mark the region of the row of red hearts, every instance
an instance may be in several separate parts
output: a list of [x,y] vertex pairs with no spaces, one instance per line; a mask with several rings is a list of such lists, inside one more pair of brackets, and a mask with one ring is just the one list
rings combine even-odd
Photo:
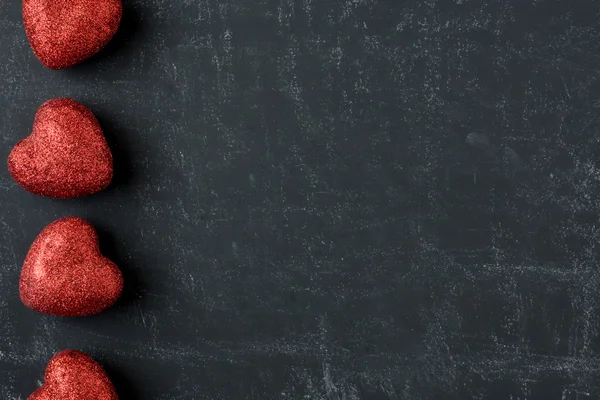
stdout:
[[[42,104],[36,115],[32,133],[15,146],[8,159],[8,169],[15,181],[34,194],[59,198],[71,198],[93,194],[105,188],[111,182],[113,174],[112,156],[98,121],[86,107],[70,99],[55,99]],[[121,295],[123,288],[122,274],[114,263],[101,255],[97,235],[93,227],[84,219],[71,217],[57,220],[46,227],[35,240],[26,257],[20,279],[20,297],[24,304],[39,312],[60,316],[82,316],[98,313],[113,305]],[[45,66],[52,69],[61,69],[75,65],[93,56],[113,38],[120,24],[123,8],[120,0],[23,0],[23,15],[25,31],[34,53]],[[69,399],[92,400],[118,400],[117,392],[102,367],[86,354],[71,349],[56,355],[47,366],[44,385],[35,391],[27,400],[60,400]]]

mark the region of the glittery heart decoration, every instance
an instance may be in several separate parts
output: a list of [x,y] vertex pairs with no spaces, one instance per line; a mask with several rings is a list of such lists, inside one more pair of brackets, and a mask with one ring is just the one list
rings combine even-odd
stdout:
[[104,189],[112,181],[113,171],[112,156],[98,121],[89,109],[71,99],[53,99],[43,104],[36,114],[32,133],[16,145],[11,152],[8,159],[8,169],[15,181],[27,190],[35,194],[57,198],[73,198],[92,194]]
[[75,65],[89,58],[103,48],[111,39],[117,31],[122,15],[122,0],[23,0],[23,15],[25,30],[32,48],[36,56],[46,67],[57,70]]
[[27,306],[38,312],[59,316],[83,316],[96,314],[112,306],[119,298],[123,289],[123,280],[121,272],[115,264],[100,253],[97,233],[90,223],[80,218],[68,217],[55,221],[49,225],[38,235],[27,254],[23,267],[20,280],[20,294],[22,302]]
[[119,400],[116,391],[108,376],[101,366],[89,356],[83,352],[72,350],[67,350],[59,353],[53,357],[46,368],[44,385],[33,393],[27,400]]

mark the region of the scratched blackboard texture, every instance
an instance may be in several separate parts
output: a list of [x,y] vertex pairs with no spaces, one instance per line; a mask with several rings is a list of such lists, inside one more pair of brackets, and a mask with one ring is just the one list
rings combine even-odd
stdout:
[[[599,399],[600,393],[600,112],[600,1],[507,0],[125,0],[125,18],[116,39],[97,57],[73,69],[57,72],[44,69],[31,53],[23,30],[19,0],[0,2],[1,160],[18,140],[29,133],[35,111],[42,102],[53,97],[74,97],[97,113],[115,157],[116,181],[104,192],[81,200],[57,201],[30,195],[15,184],[4,167],[0,171],[0,398],[25,399],[39,385],[48,359],[59,350],[75,348],[89,352],[105,366],[124,400],[195,399],[442,399],[553,400]],[[32,241],[46,224],[68,214],[88,218],[100,231],[103,249],[124,271],[128,286],[121,304],[97,317],[64,320],[36,314],[20,304],[17,285],[21,264]]]

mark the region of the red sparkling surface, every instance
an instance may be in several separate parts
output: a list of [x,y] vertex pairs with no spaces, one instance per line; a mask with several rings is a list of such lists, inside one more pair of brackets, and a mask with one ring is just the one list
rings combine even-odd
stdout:
[[11,152],[8,159],[8,169],[14,180],[27,190],[35,194],[57,198],[73,198],[93,194],[106,188],[112,179],[113,173],[112,155],[106,141],[99,123],[90,110],[72,99],[54,99],[42,104],[35,117],[32,133],[16,145]]
[[23,0],[23,14],[25,30],[34,53],[45,66],[52,69],[60,69],[72,66],[79,63],[95,54],[107,44],[117,31],[122,15],[122,5],[121,0]]
[[115,264],[100,253],[97,233],[90,223],[80,218],[68,217],[54,221],[43,230],[34,241],[25,259],[20,280],[20,295],[23,303],[34,310],[42,313],[60,316],[82,316],[96,314],[112,306],[119,298],[123,289],[123,280],[121,272]]
[[27,400],[119,400],[116,392],[108,376],[101,366],[85,353],[73,350],[67,350],[59,353],[50,361],[46,369],[44,385],[33,393]]

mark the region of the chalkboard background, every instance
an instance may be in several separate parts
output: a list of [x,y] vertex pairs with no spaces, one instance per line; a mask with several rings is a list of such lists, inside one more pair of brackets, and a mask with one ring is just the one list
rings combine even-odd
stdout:
[[[125,18],[114,42],[85,64],[59,72],[44,69],[31,52],[23,28],[19,1],[0,2],[1,160],[30,129],[38,105],[53,97],[71,97],[89,106],[101,121],[115,158],[116,178],[108,190],[85,199],[60,201],[32,196],[14,183],[5,168],[0,169],[0,398],[25,399],[40,384],[47,361],[58,351],[73,347],[90,353],[106,367],[123,400],[196,399],[545,399],[596,399],[600,394],[600,274],[598,241],[600,233],[600,1],[505,0],[124,0]],[[20,269],[29,246],[45,225],[68,214],[86,217],[99,229],[103,251],[123,269],[128,289],[118,306],[96,317],[64,319],[37,314],[21,305],[17,292]]]

